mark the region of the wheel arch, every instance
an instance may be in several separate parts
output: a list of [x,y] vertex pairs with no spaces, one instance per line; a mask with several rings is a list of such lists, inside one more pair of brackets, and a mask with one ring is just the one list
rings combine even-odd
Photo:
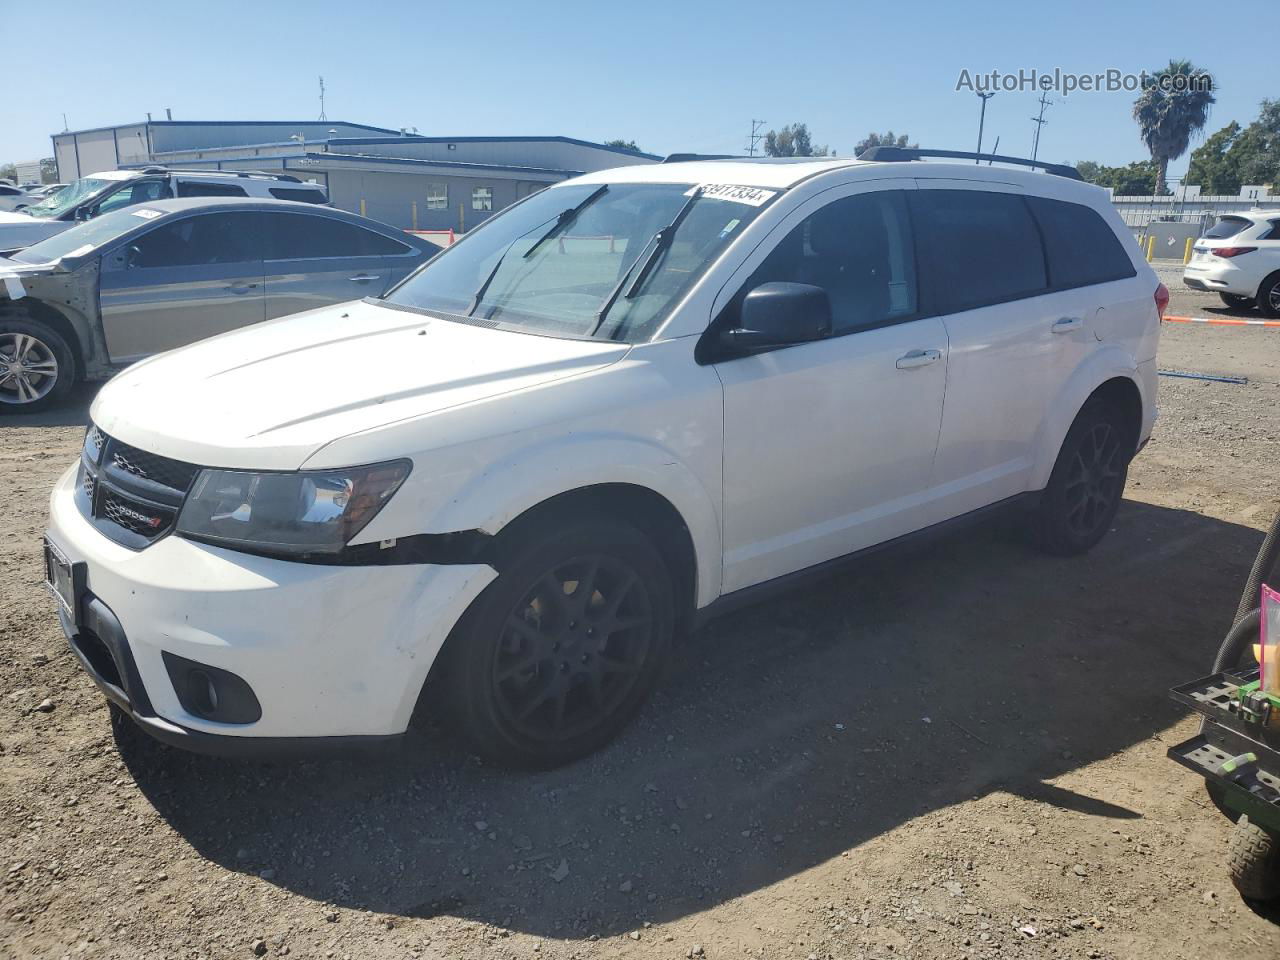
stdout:
[[1147,398],[1138,369],[1131,359],[1117,351],[1098,354],[1089,364],[1081,367],[1051,402],[1039,438],[1035,469],[1029,489],[1040,490],[1047,484],[1067,432],[1085,405],[1095,398],[1101,398],[1121,410],[1136,446],[1143,436],[1144,428],[1153,420],[1154,395]]
[[16,319],[46,325],[66,341],[72,352],[75,368],[73,372],[73,382],[81,380],[86,376],[87,362],[85,347],[80,331],[77,326],[65,313],[42,301],[28,298],[16,301],[0,301],[0,319]]

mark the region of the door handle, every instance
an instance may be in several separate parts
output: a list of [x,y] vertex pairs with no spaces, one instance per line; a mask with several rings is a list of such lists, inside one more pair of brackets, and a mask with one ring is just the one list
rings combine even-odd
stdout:
[[1066,333],[1083,327],[1083,318],[1078,316],[1072,317],[1063,317],[1055,321],[1051,328],[1052,332],[1056,334]]
[[899,358],[896,362],[897,369],[911,369],[926,366],[939,360],[942,356],[941,351],[933,349],[913,350]]
[[259,286],[256,282],[247,284],[241,283],[234,283],[227,286],[227,290],[236,294],[243,294],[255,289]]
[[346,278],[351,282],[368,282],[381,279],[379,275],[373,275],[362,274]]

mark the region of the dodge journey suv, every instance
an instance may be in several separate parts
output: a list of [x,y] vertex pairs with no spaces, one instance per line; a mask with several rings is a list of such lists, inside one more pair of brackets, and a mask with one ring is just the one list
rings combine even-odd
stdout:
[[1158,325],[1167,297],[1102,190],[1080,183],[1068,167],[1041,172],[915,160],[901,151],[894,160],[694,161],[600,171],[551,187],[511,207],[382,295],[270,321],[141,361],[99,392],[80,456],[55,485],[46,548],[47,573],[69,643],[115,709],[167,744],[230,755],[400,738],[420,706],[440,702],[481,753],[515,765],[548,766],[577,758],[613,738],[653,689],[674,636],[795,576],[939,525],[1018,505],[1042,548],[1061,555],[1089,550],[1110,528],[1132,458],[1154,426]]

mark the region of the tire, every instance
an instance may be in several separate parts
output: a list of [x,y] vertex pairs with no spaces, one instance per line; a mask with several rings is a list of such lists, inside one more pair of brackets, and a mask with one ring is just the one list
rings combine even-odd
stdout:
[[1256,301],[1259,308],[1265,315],[1271,318],[1280,318],[1280,271],[1265,278],[1260,286]]
[[1229,308],[1243,310],[1252,310],[1256,305],[1256,300],[1250,297],[1227,293],[1220,293],[1219,295],[1222,302]]
[[0,316],[0,412],[15,413],[35,412],[56,405],[64,399],[76,379],[75,359],[72,350],[60,334],[44,324],[21,317]]
[[1231,833],[1228,850],[1228,875],[1241,896],[1249,900],[1266,902],[1280,897],[1280,839],[1250,821],[1247,816],[1241,815]]
[[1099,397],[1086,402],[1065,437],[1053,470],[1032,520],[1033,535],[1038,546],[1047,553],[1063,556],[1076,555],[1087,551],[1097,544],[1108,531],[1118,509],[1127,477],[1128,465],[1133,455],[1135,439],[1116,408]]
[[453,719],[480,754],[505,766],[543,770],[570,762],[596,750],[617,735],[650,695],[668,658],[674,626],[674,593],[669,573],[653,543],[632,525],[595,515],[526,529],[501,546],[500,574],[473,603],[447,641],[444,682]]

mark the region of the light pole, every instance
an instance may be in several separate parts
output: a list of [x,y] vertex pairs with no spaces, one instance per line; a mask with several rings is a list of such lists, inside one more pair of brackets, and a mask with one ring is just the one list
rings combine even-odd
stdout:
[[[982,102],[981,107],[977,149],[978,154],[982,153],[983,134],[985,118],[985,108],[988,100],[995,95],[995,91],[983,92],[978,91],[975,95],[979,96]],[[977,158],[975,164],[980,162]]]

